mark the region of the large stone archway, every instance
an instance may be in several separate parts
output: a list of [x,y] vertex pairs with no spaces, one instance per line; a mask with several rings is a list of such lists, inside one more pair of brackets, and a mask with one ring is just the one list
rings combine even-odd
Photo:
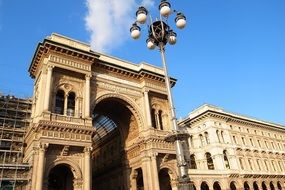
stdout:
[[[45,173],[44,189],[53,190],[53,189],[64,190],[77,190],[82,189],[83,180],[82,176],[82,172],[79,165],[72,160],[67,158],[61,158],[63,159],[58,159],[47,165]],[[62,183],[53,183],[56,181],[60,181]],[[71,184],[72,185],[67,185],[67,184]]]
[[122,97],[114,94],[110,94],[101,97],[97,100],[92,113],[93,121],[93,125],[96,129],[97,132],[93,138],[94,143],[93,145],[94,149],[92,154],[93,160],[93,187],[100,189],[110,189],[115,188],[128,189],[130,185],[131,171],[128,157],[127,154],[129,146],[135,142],[135,140],[139,135],[139,129],[140,117],[137,112],[126,98],[122,99]]
[[48,186],[47,184],[48,190],[74,190],[74,184],[73,186],[74,180],[74,176],[69,166],[64,164],[61,164],[57,165],[53,168],[51,170],[48,176]]

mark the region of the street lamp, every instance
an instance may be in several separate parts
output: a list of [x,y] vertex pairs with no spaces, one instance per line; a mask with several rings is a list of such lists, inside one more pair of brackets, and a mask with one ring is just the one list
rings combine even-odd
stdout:
[[[186,17],[181,13],[171,9],[171,4],[166,0],[161,0],[159,7],[160,15],[160,20],[152,22],[150,18],[150,24],[148,27],[148,37],[146,41],[147,46],[149,49],[153,49],[158,48],[160,52],[164,70],[165,76],[165,80],[169,102],[171,110],[171,120],[173,133],[169,135],[164,139],[175,144],[177,162],[179,173],[178,179],[179,185],[179,190],[190,190],[190,179],[188,175],[188,171],[184,156],[184,154],[181,141],[186,140],[190,135],[179,130],[176,117],[171,90],[170,80],[168,75],[168,71],[165,58],[165,46],[168,42],[171,46],[175,44],[177,35],[170,27],[167,23],[168,18],[172,13],[176,13],[175,21],[177,28],[182,29],[186,26]],[[138,39],[140,36],[140,28],[137,24],[144,24],[147,20],[148,13],[147,9],[143,7],[139,7],[136,13],[136,22],[132,26],[130,30],[133,39]]]

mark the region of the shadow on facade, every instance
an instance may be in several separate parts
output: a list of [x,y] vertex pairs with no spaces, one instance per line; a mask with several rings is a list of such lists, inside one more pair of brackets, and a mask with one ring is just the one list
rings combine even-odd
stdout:
[[[130,182],[130,174],[131,172],[126,152],[126,147],[138,134],[138,125],[135,117],[128,107],[131,105],[118,98],[106,98],[96,104],[93,114],[93,125],[97,130],[95,135],[93,138],[93,149],[92,161],[93,171],[92,186],[94,190],[107,189],[128,189]],[[142,172],[138,170],[138,174],[137,184],[143,189],[143,185]]]

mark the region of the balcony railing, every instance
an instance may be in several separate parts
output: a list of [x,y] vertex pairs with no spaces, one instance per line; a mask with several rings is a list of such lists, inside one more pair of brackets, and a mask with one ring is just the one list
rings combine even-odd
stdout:
[[42,115],[44,119],[49,121],[64,122],[68,122],[72,123],[85,125],[86,124],[90,124],[92,123],[90,119],[80,118],[72,116],[63,115],[52,113],[50,113],[44,112]]

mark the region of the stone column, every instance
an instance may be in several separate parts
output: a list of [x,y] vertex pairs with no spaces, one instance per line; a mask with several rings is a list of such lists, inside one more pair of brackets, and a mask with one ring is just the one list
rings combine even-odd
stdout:
[[67,94],[65,95],[64,96],[64,107],[63,114],[66,115],[67,115],[67,110],[68,98],[68,94]]
[[225,170],[225,165],[223,155],[224,154],[218,153],[216,155],[212,155],[213,162],[214,164],[215,170]]
[[91,156],[90,156],[92,148],[90,147],[85,147],[84,150],[84,190],[91,190],[91,159],[90,161]]
[[52,70],[54,66],[50,65],[48,65],[47,68],[47,72],[46,85],[44,99],[44,111],[50,111],[49,108],[50,98],[51,86],[52,74]]
[[173,180],[175,179],[171,180],[171,189],[174,190],[178,190],[178,184],[177,180]]
[[232,170],[238,170],[239,168],[239,166],[235,151],[233,148],[228,148],[227,151],[228,155],[227,156],[229,161],[230,167]]
[[157,154],[153,154],[151,157],[151,164],[152,172],[153,176],[152,174],[153,189],[155,190],[159,190],[160,186],[159,188],[159,180],[158,173],[157,160],[156,158]]
[[146,156],[142,158],[142,168],[143,178],[144,190],[152,190],[152,185],[151,181],[152,183],[151,172],[151,167],[150,158]]
[[130,189],[133,190],[137,190],[137,180],[138,172],[135,170],[133,170],[131,176],[131,181],[130,185],[131,183]]
[[200,170],[206,170],[207,168],[206,160],[205,156],[205,152],[201,151],[203,152],[198,152],[195,154],[196,160],[197,169]]
[[143,93],[144,95],[145,111],[146,119],[147,127],[150,128],[151,128],[152,123],[151,120],[150,104],[149,99],[148,91],[145,90]]
[[92,75],[87,74],[85,77],[86,80],[85,83],[86,81],[85,86],[85,118],[91,117],[90,116],[90,79]]
[[214,143],[219,143],[219,140],[217,136],[216,129],[215,128],[211,128],[208,130],[208,134],[209,140],[211,144]]
[[48,146],[47,144],[40,144],[38,150],[38,162],[37,169],[36,184],[35,183],[36,188],[34,189],[38,190],[43,189],[43,180],[44,170],[45,166],[44,168],[45,162],[44,163],[45,159],[45,151]]
[[160,125],[159,116],[158,110],[155,110],[155,118],[156,128],[159,129],[160,129]]
[[132,177],[131,179],[131,168],[125,164],[125,169],[123,173],[123,177],[124,181],[123,185],[124,189],[130,189]]
[[32,170],[32,176],[31,183],[32,181],[31,188],[33,190],[35,190],[37,178],[37,173],[38,167],[37,169],[38,161],[39,152],[38,149],[40,148],[36,147],[33,147],[33,151],[34,151],[33,155]]

